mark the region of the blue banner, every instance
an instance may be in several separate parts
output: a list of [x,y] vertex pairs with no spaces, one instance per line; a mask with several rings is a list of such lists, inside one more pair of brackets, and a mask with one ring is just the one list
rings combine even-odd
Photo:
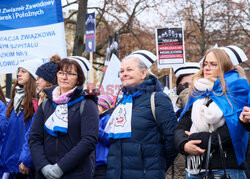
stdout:
[[85,51],[88,52],[94,52],[95,50],[95,13],[89,13],[91,14],[86,14],[85,19],[85,38],[86,36],[85,45]]
[[0,0],[0,31],[3,30],[7,30],[14,29],[31,27],[45,25],[52,24],[60,22],[63,22],[62,14],[61,1],[59,0]]
[[57,54],[62,57],[67,56],[66,51],[66,46],[64,26],[62,13],[61,0],[0,0],[0,74],[11,73],[15,73],[16,69],[20,62],[39,58],[46,62],[52,55]]

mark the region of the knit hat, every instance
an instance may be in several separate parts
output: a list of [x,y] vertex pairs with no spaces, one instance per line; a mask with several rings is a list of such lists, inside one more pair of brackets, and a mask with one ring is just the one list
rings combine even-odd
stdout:
[[84,74],[86,75],[92,67],[88,60],[87,59],[80,56],[70,56],[66,58],[77,61],[79,65],[80,65],[82,69]]
[[157,57],[158,56],[156,56],[152,53],[150,51],[144,50],[140,50],[136,51],[127,56],[126,58],[130,57],[134,57],[140,59],[147,67],[148,69],[154,62],[155,60],[156,62]]
[[227,53],[230,58],[231,62],[232,60],[233,65],[237,65],[243,62],[248,60],[247,56],[246,55],[242,49],[236,46],[230,45],[231,46],[221,47],[219,48],[222,49]]
[[42,65],[43,61],[42,63],[42,59],[34,59],[30,60],[26,60],[26,61],[20,63],[18,67],[19,69],[20,67],[23,68],[29,72],[35,79],[35,80],[37,79],[37,75],[35,73],[38,67]]
[[45,80],[53,84],[56,84],[56,75],[58,68],[58,64],[57,64],[53,62],[48,62],[44,64],[39,67],[36,71],[36,75],[43,78]]
[[98,105],[102,106],[103,108],[107,109],[111,108],[112,104],[113,106],[114,101],[112,97],[113,96],[107,95],[101,95],[99,96],[98,97]]
[[186,63],[182,65],[178,65],[177,67],[177,65],[173,67],[174,72],[176,77],[178,78],[180,75],[193,74],[197,73],[200,69],[200,65],[199,63],[191,62],[186,62]]

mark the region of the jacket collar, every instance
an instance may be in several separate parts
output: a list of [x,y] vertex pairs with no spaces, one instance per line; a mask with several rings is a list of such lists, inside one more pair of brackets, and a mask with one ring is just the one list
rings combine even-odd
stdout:
[[[74,100],[75,99],[80,97],[81,96],[85,96],[85,92],[84,94],[82,86],[77,86],[72,95],[70,101]],[[45,89],[44,90],[44,91],[46,94],[48,98],[49,99],[53,101],[52,98],[52,94],[53,90],[59,85],[55,85],[55,86]]]
[[162,91],[162,87],[159,81],[155,76],[150,74],[148,78],[146,78],[143,82],[138,85],[134,87],[123,87],[123,90],[122,88],[123,93],[127,95],[132,94],[138,91],[142,91],[146,93],[147,92],[151,93],[155,91],[157,92]]

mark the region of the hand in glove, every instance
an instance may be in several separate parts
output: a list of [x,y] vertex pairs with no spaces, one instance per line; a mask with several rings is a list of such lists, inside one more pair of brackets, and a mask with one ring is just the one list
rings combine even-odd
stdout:
[[52,167],[54,166],[49,164],[45,166],[41,169],[42,174],[44,175],[46,179],[57,179],[50,174],[51,172]]
[[63,174],[63,172],[60,167],[56,164],[54,164],[49,171],[49,175],[56,179],[59,179]]

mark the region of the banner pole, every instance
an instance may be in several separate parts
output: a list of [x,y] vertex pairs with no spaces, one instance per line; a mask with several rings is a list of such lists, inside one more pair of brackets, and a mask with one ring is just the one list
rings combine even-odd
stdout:
[[172,68],[170,68],[170,97],[171,101],[173,101],[173,97],[172,90],[173,86],[172,88]]
[[[93,68],[91,68],[90,71],[90,76],[89,80],[90,78],[90,83],[92,83],[93,85],[94,81],[94,73],[92,72],[94,72]],[[91,66],[93,66],[93,52],[90,52],[90,62]]]

